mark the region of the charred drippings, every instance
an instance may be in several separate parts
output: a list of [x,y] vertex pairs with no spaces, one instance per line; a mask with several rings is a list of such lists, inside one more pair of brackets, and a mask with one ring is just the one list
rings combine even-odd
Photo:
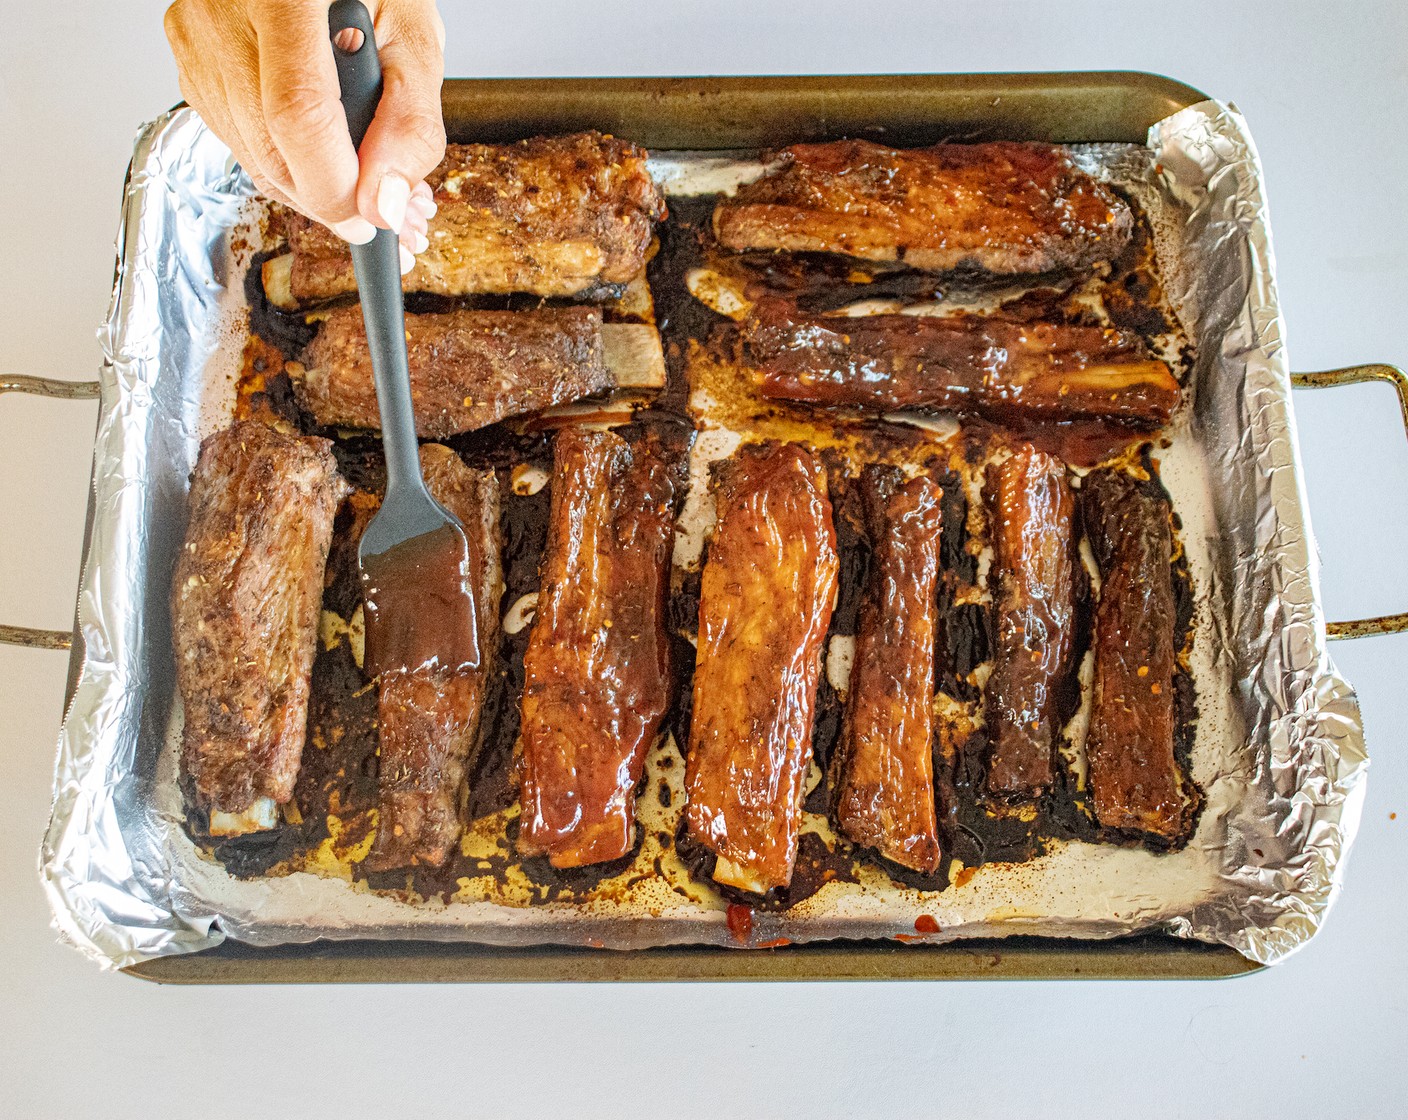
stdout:
[[[839,637],[853,637],[858,633],[859,615],[872,565],[872,549],[866,527],[861,489],[853,480],[833,472],[829,484],[840,566],[836,604],[823,650],[824,659],[832,641]],[[804,811],[825,815],[830,812],[832,793],[830,777],[844,716],[844,702],[824,671],[819,680],[812,740],[814,761],[826,778],[815,786],[804,800]]]
[[[293,859],[306,846],[305,831],[288,825],[265,832],[258,832],[236,837],[210,841],[210,853],[233,876],[240,879],[252,879],[266,875],[273,869]],[[194,836],[207,837],[208,822],[202,817],[199,822],[188,819],[188,826]]]
[[[547,308],[563,308],[589,304],[604,304],[621,298],[625,291],[625,285],[596,283],[573,298],[540,296],[527,293],[486,293],[458,296],[449,296],[424,292],[406,292],[403,305],[408,313],[423,314],[445,313],[456,309],[494,311],[532,311]],[[355,302],[355,296],[347,296],[337,302]]]
[[869,575],[872,558],[870,538],[865,525],[865,513],[861,490],[854,480],[833,474],[829,483],[838,552],[841,559],[838,596],[832,619],[830,635],[856,635],[860,606]]
[[855,882],[857,855],[851,846],[839,840],[834,850],[816,833],[803,830],[798,839],[798,849],[791,881],[787,887],[776,888],[763,895],[754,894],[712,881],[716,858],[715,853],[690,836],[682,820],[671,840],[676,854],[696,882],[708,883],[725,902],[767,912],[785,911],[815,894],[830,882]]
[[[990,863],[1024,863],[1045,853],[1052,840],[1097,842],[1100,835],[1068,769],[1057,766],[1054,784],[1033,805],[1017,808],[994,805],[986,799],[986,761],[991,747],[986,732],[979,729],[967,738],[951,762],[947,775],[939,777],[941,803],[946,810],[940,817],[946,852],[968,869]],[[936,772],[942,774],[936,762]]]
[[677,418],[685,416],[689,393],[686,357],[690,340],[702,341],[723,318],[690,295],[685,278],[688,271],[702,260],[705,246],[713,241],[709,226],[714,199],[709,197],[670,199],[668,219],[658,228],[659,250],[647,266],[647,274],[666,361],[667,378],[665,388],[657,397],[653,411],[672,415]]
[[1132,200],[1131,209],[1135,219],[1131,240],[1121,254],[1112,262],[1110,275],[1102,290],[1102,302],[1111,321],[1116,327],[1131,330],[1151,338],[1158,335],[1175,333],[1177,328],[1166,312],[1167,300],[1157,272],[1153,234],[1147,216]]
[[820,253],[800,252],[792,253],[749,251],[737,255],[733,260],[746,277],[745,290],[747,294],[782,293],[791,296],[804,311],[820,313],[836,310],[862,299],[895,299],[907,302],[922,302],[940,300],[949,284],[947,278],[910,269],[903,265],[861,261]]
[[940,481],[943,492],[940,538],[940,560],[948,581],[968,585],[974,584],[977,577],[977,555],[969,549],[968,520],[968,502],[961,479],[952,474],[946,474]]
[[989,609],[982,604],[957,601],[975,585],[978,571],[977,554],[971,547],[968,526],[968,502],[961,478],[947,473],[940,482],[943,490],[940,547],[942,573],[938,588],[938,608],[936,632],[935,688],[959,701],[977,702],[982,690],[970,679],[974,671],[989,659],[992,646]]
[[675,572],[676,582],[668,602],[668,628],[674,695],[661,727],[682,747],[688,743],[693,700],[694,669],[696,649],[691,638],[697,634],[702,570],[697,568],[681,573]]
[[975,702],[981,697],[981,689],[970,679],[975,669],[990,658],[992,645],[990,611],[982,604],[952,602],[953,591],[948,584],[940,583],[939,624],[937,631],[937,688],[957,700]]
[[262,252],[253,257],[244,280],[244,293],[250,316],[250,329],[252,336],[276,348],[288,359],[295,358],[312,339],[317,330],[316,323],[310,321],[306,313],[282,311],[269,302],[265,294],[262,275],[264,263],[283,251],[276,249]]
[[1179,846],[1196,832],[1206,800],[1205,794],[1192,778],[1193,770],[1192,755],[1198,723],[1198,712],[1196,691],[1188,655],[1192,645],[1195,610],[1192,581],[1186,558],[1181,555],[1173,564],[1173,585],[1176,616],[1175,648],[1180,651],[1174,676],[1175,710],[1174,756],[1180,770],[1188,778],[1184,789],[1192,800],[1186,831]]
[[[519,856],[517,864],[539,893],[539,902],[569,901],[589,894],[630,869],[638,857],[643,842],[643,830],[637,822],[634,831],[634,841],[629,851],[621,858],[583,866],[568,868],[555,868],[546,856]],[[516,819],[509,828],[510,844],[517,843],[518,823]]]

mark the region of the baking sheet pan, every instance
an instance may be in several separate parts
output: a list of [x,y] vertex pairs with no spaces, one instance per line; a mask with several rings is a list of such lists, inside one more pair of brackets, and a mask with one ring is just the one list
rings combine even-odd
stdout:
[[[1067,140],[1142,139],[1144,130],[1172,110],[1201,99],[1194,90],[1148,76],[1079,75],[915,78],[666,80],[449,83],[445,95],[451,137],[500,137],[591,126],[615,130],[650,143],[697,148],[757,145],[784,140],[866,134],[898,143],[931,141],[945,135],[974,139],[1010,136]],[[975,946],[873,946],[853,942],[761,952],[677,948],[618,954],[592,954],[590,950],[486,950],[464,945],[416,948],[356,942],[333,949],[253,949],[227,944],[196,956],[167,958],[135,966],[142,974],[164,979],[197,978],[233,979],[260,961],[308,962],[301,979],[349,975],[355,959],[380,962],[366,970],[421,978],[431,959],[440,976],[512,978],[517,975],[598,975],[602,978],[659,977],[663,961],[676,960],[679,975],[710,975],[708,961],[718,960],[716,975],[851,975],[839,962],[854,954],[856,975],[950,975],[950,965],[918,962],[980,960]],[[1256,966],[1234,951],[1145,936],[1130,942],[1054,943],[1006,940],[996,959],[1029,962],[1020,966],[973,968],[972,975],[1150,974],[1161,948],[1184,974],[1235,973]],[[1362,795],[1362,766],[1352,765],[1347,803]],[[148,623],[156,628],[164,607],[153,600]],[[192,399],[184,404],[197,412],[212,402]],[[1311,595],[1310,625],[1322,627]],[[1069,962],[1076,957],[1090,963],[1081,971]],[[600,958],[611,963],[586,966],[581,962]],[[1332,704],[1349,695],[1332,690]]]

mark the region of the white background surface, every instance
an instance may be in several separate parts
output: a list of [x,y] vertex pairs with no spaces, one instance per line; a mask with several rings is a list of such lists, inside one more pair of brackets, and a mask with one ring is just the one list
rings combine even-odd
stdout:
[[[56,941],[37,879],[36,853],[47,814],[67,655],[0,647],[0,1118],[300,1115],[833,1116],[1378,1116],[1405,1115],[1404,1042],[1408,1035],[1408,902],[1401,887],[1408,825],[1407,689],[1402,680],[1408,636],[1337,644],[1337,663],[1361,693],[1373,766],[1365,818],[1342,898],[1323,932],[1301,953],[1272,971],[1230,982],[398,987],[167,989],[99,970]],[[1408,357],[1400,327],[1408,301],[1408,16],[1396,0],[1327,5],[1300,2],[1089,5],[1070,3],[872,4],[750,0],[469,4],[445,0],[449,74],[480,76],[1128,69],[1162,72],[1236,103],[1247,115],[1266,167],[1290,354],[1297,370]],[[5,0],[0,59],[0,370],[89,379],[100,358],[92,332],[106,310],[122,176],[136,127],[180,98],[154,1]],[[1399,560],[1408,550],[1408,453],[1389,389],[1372,386],[1296,398],[1330,617],[1408,609]],[[64,628],[72,617],[95,405],[0,398],[0,621]]]

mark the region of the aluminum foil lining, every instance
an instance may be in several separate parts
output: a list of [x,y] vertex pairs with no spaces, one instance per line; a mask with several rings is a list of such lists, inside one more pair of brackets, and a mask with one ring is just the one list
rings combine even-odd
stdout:
[[[1179,112],[1151,129],[1147,146],[1087,145],[1077,155],[1089,169],[1135,195],[1150,216],[1170,301],[1197,347],[1193,400],[1160,463],[1180,517],[1196,594],[1194,670],[1201,710],[1192,763],[1208,802],[1193,842],[1174,855],[1072,842],[1009,874],[979,874],[961,888],[927,894],[908,889],[823,892],[790,912],[757,915],[760,937],[912,936],[916,911],[934,916],[942,930],[929,940],[1026,934],[1092,938],[1155,930],[1231,946],[1255,962],[1279,961],[1314,935],[1337,893],[1363,804],[1367,763],[1357,700],[1327,657],[1314,546],[1306,513],[1260,164],[1243,119],[1232,107],[1209,101]],[[620,948],[676,943],[731,943],[721,908],[693,905],[634,915],[491,904],[416,905],[308,873],[254,881],[237,881],[197,849],[186,834],[173,769],[174,682],[167,603],[169,575],[183,532],[188,477],[200,437],[227,421],[246,323],[241,281],[250,256],[251,185],[192,111],[178,110],[153,122],[138,135],[118,240],[119,272],[102,338],[102,404],[95,459],[95,518],[78,607],[86,661],[60,737],[55,799],[40,868],[59,931],[85,954],[110,968],[217,945],[227,936],[260,945],[334,938],[415,938],[504,944],[601,943]],[[673,176],[688,173],[688,158],[665,155],[656,165]]]

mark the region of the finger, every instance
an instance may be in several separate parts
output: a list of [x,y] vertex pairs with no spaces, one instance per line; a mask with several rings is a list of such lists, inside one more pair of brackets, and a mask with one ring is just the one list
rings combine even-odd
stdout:
[[257,20],[259,101],[273,152],[284,165],[292,193],[304,210],[332,228],[357,217],[356,195],[359,167],[339,97],[339,85],[327,28],[326,5],[268,5]]
[[[257,81],[251,69],[247,83],[232,76],[227,84],[222,85],[221,104],[229,107],[231,126],[239,140],[237,158],[261,194],[310,218],[317,219],[297,198],[287,166],[269,135],[256,101],[251,102],[250,97]],[[232,96],[225,92],[232,86],[246,86],[243,94]]]
[[426,230],[414,228],[409,216],[399,237],[400,244],[416,256],[424,252],[430,246]]
[[412,190],[409,208],[417,213],[428,222],[437,212],[438,208],[433,198],[433,192],[426,181],[422,181]]
[[[340,222],[329,223],[324,216],[315,213],[298,192],[283,155],[275,145],[264,120],[260,102],[247,91],[245,95],[236,98],[226,97],[224,103],[234,106],[233,126],[240,138],[243,150],[249,154],[240,161],[261,193],[316,221],[326,224],[338,236],[352,244],[364,244],[374,237],[376,229],[357,214]],[[238,73],[254,75],[255,71],[252,64],[250,69]],[[250,77],[248,89],[253,90],[256,78]]]
[[400,243],[414,254],[419,255],[429,247],[428,232],[428,218],[423,210],[428,188],[423,181],[412,190],[406,210],[404,222],[399,237]]
[[242,71],[238,68],[223,74],[218,72],[212,76],[213,96],[209,98],[211,111],[231,135],[227,141],[235,158],[262,195],[298,209],[291,201],[287,170],[264,130],[259,116],[248,111],[248,93],[255,88],[253,76],[243,83],[245,97],[232,94],[232,89],[239,89],[241,84],[234,76]]
[[270,176],[251,153],[252,149],[245,139],[243,133],[232,117],[222,108],[227,104],[223,96],[211,105],[211,119],[205,119],[208,126],[230,147],[232,155],[251,181],[260,196],[302,213],[301,209],[290,196],[285,186]]
[[412,203],[407,209],[402,232],[414,232],[424,235],[428,233],[428,220],[418,208]]
[[410,203],[411,184],[418,184],[442,160],[445,148],[445,134],[439,93],[443,76],[442,24],[430,0],[409,0],[401,4],[384,6],[377,14],[375,30],[384,83],[383,97],[360,150],[360,175],[357,186],[357,209],[374,223],[399,231]]
[[405,225],[401,235],[401,241],[416,255],[425,252],[429,246],[428,230],[429,220],[437,212],[429,185],[423,180],[412,189],[406,215]]

